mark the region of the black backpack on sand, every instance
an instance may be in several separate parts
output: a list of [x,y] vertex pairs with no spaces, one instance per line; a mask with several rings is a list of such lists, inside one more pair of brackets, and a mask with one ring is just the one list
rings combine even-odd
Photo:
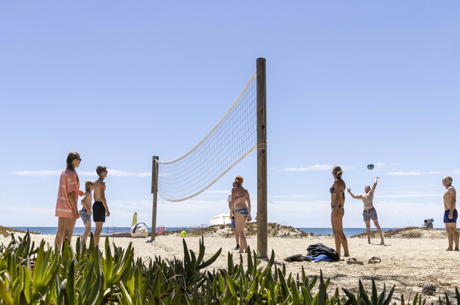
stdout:
[[323,254],[327,256],[334,261],[339,261],[340,257],[335,250],[324,245],[320,243],[308,246],[307,251],[310,256],[315,257],[321,254]]

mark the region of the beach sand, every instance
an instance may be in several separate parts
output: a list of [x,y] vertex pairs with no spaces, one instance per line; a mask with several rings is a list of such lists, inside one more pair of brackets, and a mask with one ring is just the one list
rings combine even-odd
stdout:
[[[346,260],[334,263],[324,262],[298,262],[286,263],[286,269],[288,273],[301,273],[302,265],[308,276],[319,275],[321,269],[325,278],[331,278],[331,283],[328,289],[328,293],[333,293],[336,287],[345,288],[353,292],[358,292],[358,282],[361,278],[366,289],[370,292],[371,280],[375,280],[380,292],[383,288],[383,283],[387,284],[387,293],[394,284],[396,287],[393,301],[399,301],[403,293],[406,301],[413,298],[416,292],[421,292],[420,284],[433,283],[438,287],[434,296],[426,296],[427,301],[435,301],[446,293],[451,297],[455,297],[455,286],[460,287],[460,252],[447,252],[447,236],[444,230],[419,230],[414,231],[420,238],[411,238],[412,234],[403,233],[390,238],[385,238],[385,245],[378,245],[379,238],[372,239],[373,244],[368,244],[367,238],[348,238],[349,247],[351,256],[364,263],[364,265],[348,265]],[[147,238],[138,239],[122,237],[110,238],[110,244],[114,241],[117,246],[127,247],[131,241],[135,249],[135,256],[147,259],[157,256],[164,258],[183,258],[183,251],[182,238],[177,234],[162,236],[158,236],[153,243],[146,243]],[[269,256],[272,249],[275,250],[277,266],[281,267],[285,257],[296,254],[304,254],[309,245],[319,243],[335,248],[334,238],[326,236],[310,236],[299,238],[269,237],[268,242]],[[234,261],[239,262],[239,256],[233,249],[235,245],[234,237],[213,236],[204,236],[206,250],[205,259],[210,257],[222,247],[222,254],[210,268],[227,268],[227,252],[233,253]],[[199,246],[199,237],[187,237],[185,239],[190,250],[198,252]],[[42,238],[51,245],[54,241],[54,235],[30,235],[37,244]],[[248,245],[253,249],[257,249],[257,240],[254,235],[248,238]],[[369,264],[368,260],[374,256],[381,258],[383,262],[376,264]],[[4,245],[8,244],[12,238],[0,235],[0,242]],[[75,247],[76,235],[71,242]],[[242,255],[246,265],[246,254]],[[340,290],[341,295],[345,294]]]

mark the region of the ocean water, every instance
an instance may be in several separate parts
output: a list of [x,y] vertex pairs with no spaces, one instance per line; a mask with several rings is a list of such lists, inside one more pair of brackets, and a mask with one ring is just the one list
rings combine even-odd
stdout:
[[[14,229],[26,231],[29,228],[29,231],[43,234],[56,234],[57,227],[11,227]],[[315,235],[332,235],[332,228],[295,228],[307,233],[312,233]],[[344,228],[344,234],[348,237],[366,232],[366,228]],[[165,231],[189,230],[193,228],[187,227],[166,227]],[[130,227],[116,227],[116,232],[119,233],[126,232],[130,232]],[[83,234],[85,230],[85,227],[74,227],[74,234]],[[394,230],[396,228],[382,228],[383,232],[390,230]],[[107,227],[103,227],[102,233],[107,233]],[[93,234],[95,229],[93,226],[92,230]],[[149,231],[151,231],[151,227],[148,227]],[[371,230],[375,231],[375,227]]]

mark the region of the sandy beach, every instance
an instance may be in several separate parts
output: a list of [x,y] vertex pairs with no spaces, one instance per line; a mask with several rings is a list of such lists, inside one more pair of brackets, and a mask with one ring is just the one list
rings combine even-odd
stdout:
[[[370,290],[371,279],[375,280],[381,291],[385,282],[388,288],[396,285],[394,301],[398,301],[403,293],[406,300],[422,290],[419,284],[434,283],[437,287],[436,294],[432,296],[426,296],[427,301],[436,301],[440,295],[442,299],[445,293],[453,297],[455,292],[455,286],[460,287],[460,252],[447,252],[447,236],[444,230],[423,230],[419,229],[414,231],[420,238],[411,238],[412,234],[403,233],[390,238],[386,238],[385,245],[378,245],[379,239],[374,238],[369,245],[366,238],[348,238],[351,257],[363,262],[364,265],[348,265],[346,260],[334,263],[324,262],[298,262],[286,263],[286,268],[288,272],[296,273],[301,271],[302,265],[309,276],[319,275],[321,269],[326,278],[331,278],[331,283],[327,292],[332,293],[336,287],[349,289],[354,292],[358,292],[358,280],[361,279],[366,288]],[[148,259],[158,255],[164,258],[183,258],[183,251],[182,238],[177,234],[158,236],[153,243],[146,243],[147,238],[138,239],[122,237],[110,238],[110,242],[114,241],[117,246],[127,247],[131,241],[134,246],[136,256]],[[291,255],[305,253],[308,246],[312,244],[321,243],[330,247],[334,247],[334,238],[327,236],[309,236],[307,237],[269,237],[268,242],[269,251],[274,250],[276,255],[276,260],[278,267],[284,262],[284,258]],[[239,260],[239,256],[233,249],[235,242],[233,237],[229,238],[215,235],[205,236],[206,258],[210,257],[222,247],[222,254],[210,268],[226,268],[228,252],[233,253],[233,258]],[[189,250],[198,251],[200,237],[185,237]],[[30,235],[37,244],[42,238],[51,245],[54,240],[54,235]],[[248,243],[252,249],[257,249],[257,240],[255,236],[249,236]],[[381,258],[383,262],[369,265],[368,260],[374,256]],[[0,235],[0,244],[8,244],[12,238]],[[77,235],[71,243],[75,245]],[[19,237],[24,234],[16,233]]]

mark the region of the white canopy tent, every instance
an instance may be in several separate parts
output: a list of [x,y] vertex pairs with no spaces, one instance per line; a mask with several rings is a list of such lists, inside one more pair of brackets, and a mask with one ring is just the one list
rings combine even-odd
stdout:
[[228,214],[221,214],[215,216],[211,219],[210,224],[215,225],[223,225],[230,224],[231,222],[230,215]]

